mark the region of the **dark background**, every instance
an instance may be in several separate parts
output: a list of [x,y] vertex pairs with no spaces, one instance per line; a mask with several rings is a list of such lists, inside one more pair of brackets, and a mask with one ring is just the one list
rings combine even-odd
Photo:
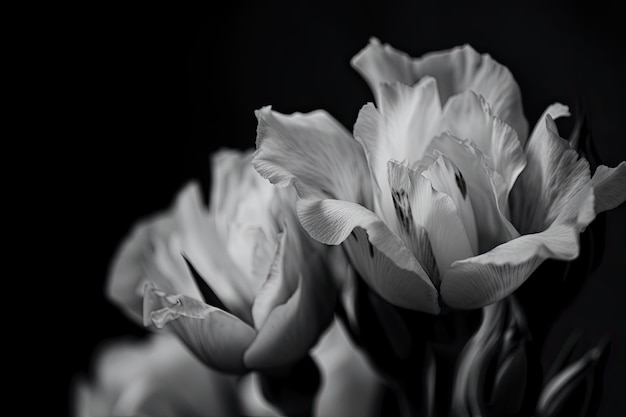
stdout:
[[[580,95],[590,107],[590,123],[600,155],[610,167],[626,159],[626,55],[620,39],[625,32],[617,8],[602,0],[575,6],[557,2],[525,1],[516,5],[423,1],[336,2],[324,0],[313,2],[239,2],[187,9],[151,5],[71,11],[81,18],[67,17],[68,25],[60,25],[69,59],[62,57],[49,64],[63,74],[59,92],[66,92],[73,104],[60,112],[61,126],[78,137],[77,145],[61,139],[55,145],[62,155],[53,165],[55,198],[46,202],[61,210],[47,236],[52,268],[61,277],[55,287],[66,296],[52,342],[63,355],[49,359],[61,368],[53,373],[61,408],[69,403],[68,381],[90,371],[94,350],[103,342],[120,336],[144,334],[103,297],[104,280],[115,248],[138,218],[168,207],[177,190],[192,177],[209,186],[208,155],[222,146],[245,148],[254,146],[256,120],[252,111],[268,104],[283,113],[324,108],[351,130],[361,105],[372,99],[365,83],[349,65],[349,60],[374,36],[414,56],[467,43],[489,54],[512,71],[521,88],[525,112],[532,127],[546,106],[558,100],[572,107]],[[605,395],[599,416],[626,415],[623,381],[626,376],[625,296],[626,292],[626,206],[622,206],[607,215],[607,249],[601,265],[550,336],[556,344],[571,330],[580,326],[591,341],[610,334],[613,344],[606,372]],[[69,246],[60,243],[62,238],[72,242]]]

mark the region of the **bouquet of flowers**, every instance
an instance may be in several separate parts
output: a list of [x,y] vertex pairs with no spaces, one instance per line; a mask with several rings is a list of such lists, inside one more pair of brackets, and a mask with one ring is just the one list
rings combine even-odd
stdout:
[[[374,101],[360,108],[352,133],[323,110],[285,115],[266,107],[257,110],[257,135],[249,150],[223,149],[211,156],[212,185],[207,205],[196,181],[188,184],[178,193],[170,210],[139,221],[119,247],[107,281],[108,298],[138,324],[153,331],[144,342],[113,344],[100,353],[96,378],[75,386],[76,416],[250,416],[257,415],[318,416],[593,416],[602,387],[598,377],[607,354],[607,338],[586,346],[574,333],[545,370],[538,357],[548,329],[584,280],[565,266],[574,264],[588,272],[596,261],[588,249],[602,246],[602,213],[623,203],[626,198],[626,162],[609,168],[598,161],[582,110],[568,139],[561,137],[556,120],[570,115],[567,105],[550,105],[531,130],[524,115],[520,90],[510,71],[491,57],[466,45],[413,58],[374,39],[350,61],[372,89]],[[558,300],[539,314],[533,311],[533,296]],[[522,291],[535,284],[541,291]],[[543,278],[525,282],[535,274]]]

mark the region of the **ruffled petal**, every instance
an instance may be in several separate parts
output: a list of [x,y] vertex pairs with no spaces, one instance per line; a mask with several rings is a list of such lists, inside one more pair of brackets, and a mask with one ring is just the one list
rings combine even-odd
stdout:
[[245,353],[244,359],[246,366],[252,369],[268,369],[289,364],[303,357],[316,342],[333,317],[336,298],[336,290],[328,272],[320,263],[319,255],[313,255],[313,258],[303,265],[301,278],[298,287],[286,303],[273,308],[260,328],[257,336]]
[[616,168],[610,168],[602,165],[597,168],[591,180],[592,185],[594,189],[595,199],[595,214],[615,208],[621,204],[626,200],[626,162],[622,161]]
[[188,194],[196,186],[190,183],[180,191],[173,209],[139,222],[120,246],[114,258],[109,274],[107,284],[107,293],[111,300],[136,321],[141,321],[142,313],[143,286],[147,279],[157,283],[159,287],[171,292],[183,294],[193,297],[200,297],[199,292],[181,254],[182,248],[179,234],[180,230],[176,220]]
[[414,74],[413,69],[412,58],[408,55],[395,49],[387,44],[381,44],[379,40],[375,38],[370,38],[369,44],[351,59],[351,65],[365,80],[374,94],[377,103],[380,103],[381,93],[379,87],[382,82],[399,82],[410,86],[416,83],[418,80]]
[[136,224],[133,229],[119,247],[114,257],[107,280],[106,292],[110,300],[124,311],[133,321],[141,321],[143,298],[143,285],[146,278],[145,270],[146,262],[150,262],[153,255],[153,239],[157,236],[169,234],[173,227],[173,221],[170,215],[162,214]]
[[162,328],[166,326],[172,330],[199,359],[212,368],[221,371],[231,373],[243,373],[247,371],[243,358],[245,350],[249,347],[256,335],[256,331],[251,327],[236,317],[219,309],[192,298],[180,295],[168,294],[148,285],[145,291],[144,317],[150,319],[155,326]]
[[523,109],[520,89],[509,70],[504,66],[495,61],[489,54],[480,54],[467,44],[450,50],[426,54],[414,62],[414,70],[417,77],[423,77],[429,75],[437,78],[441,99],[444,104],[450,97],[467,90],[471,90],[483,96],[492,108],[493,113],[514,129],[523,143],[528,134],[528,123],[523,113]]
[[506,217],[503,210],[505,203],[505,195],[503,191],[506,187],[502,185],[502,177],[488,165],[481,151],[469,139],[461,140],[448,133],[444,133],[433,140],[427,152],[437,157],[440,153],[452,161],[458,171],[458,182],[460,188],[466,188],[467,197],[471,200],[475,218],[476,229],[478,237],[478,253],[483,253],[498,245],[519,235],[515,229]]
[[[396,162],[389,162],[389,181],[392,192],[395,210],[401,227],[398,233],[403,239],[428,273],[436,287],[439,283],[439,279],[452,264],[456,260],[468,258],[474,254],[463,223],[460,218],[454,202],[450,196],[434,189],[430,180],[405,166]],[[433,165],[437,166],[441,163],[441,158]],[[433,170],[434,176],[438,176],[438,170]]]
[[344,201],[328,200],[315,201],[301,199],[298,203],[298,215],[305,230],[315,239],[325,244],[338,245],[345,241],[344,246],[353,266],[370,286],[390,303],[406,308],[423,311],[435,314],[439,312],[438,294],[424,269],[402,240],[374,213],[360,205]]
[[466,91],[450,98],[444,108],[441,127],[441,131],[450,131],[453,135],[462,139],[470,139],[485,156],[487,161],[504,180],[506,198],[504,207],[508,207],[508,196],[517,178],[524,168],[526,164],[524,152],[516,132],[508,125],[492,113],[488,103],[480,96],[473,91]]
[[[584,159],[579,157],[576,151],[571,149],[567,141],[559,136],[555,122],[550,115],[546,114],[545,119],[538,124],[526,147],[527,167],[522,173],[511,194],[511,208],[513,222],[522,234],[534,233],[546,230],[552,223],[569,224],[579,232],[591,222],[595,216],[589,163]],[[563,107],[557,107],[561,109],[560,114],[563,114]]]
[[282,187],[293,183],[300,197],[314,198],[336,198],[368,205],[371,198],[371,187],[369,183],[367,164],[361,147],[339,123],[324,111],[317,111],[306,114],[298,113],[286,115],[273,111],[269,106],[256,111],[258,122],[256,143],[257,147],[252,164],[263,177]]
[[454,308],[463,309],[471,309],[481,307],[502,299],[518,288],[545,259],[571,260],[577,257],[579,252],[578,233],[575,229],[567,225],[555,224],[546,230],[540,233],[524,235],[500,245],[488,252],[475,257],[455,262],[445,275],[440,288],[442,298],[446,304]]
[[528,124],[523,113],[520,89],[509,70],[497,62],[489,54],[480,54],[467,44],[451,49],[427,54],[419,58],[412,58],[386,44],[381,44],[378,39],[372,38],[368,46],[361,51],[352,60],[352,65],[365,79],[374,93],[376,100],[380,102],[380,82],[400,82],[407,85],[413,85],[426,75],[436,78],[441,100],[444,104],[450,97],[467,90],[472,90],[483,96],[491,106],[494,113],[517,132],[519,139],[523,144],[528,134]]
[[355,139],[363,145],[375,186],[375,206],[376,212],[390,222],[390,226],[394,227],[393,206],[387,178],[387,161],[394,160],[412,162],[422,159],[424,152],[437,129],[442,111],[435,80],[430,77],[426,77],[413,87],[397,83],[384,83],[380,85],[381,98],[377,109],[371,104],[364,106],[360,112],[354,128]]

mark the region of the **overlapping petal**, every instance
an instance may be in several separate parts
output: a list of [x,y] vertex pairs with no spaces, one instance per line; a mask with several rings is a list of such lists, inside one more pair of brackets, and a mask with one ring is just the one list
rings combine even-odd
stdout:
[[336,245],[343,243],[354,267],[365,280],[384,298],[392,303],[403,307],[435,313],[439,311],[437,291],[431,282],[427,273],[399,236],[392,232],[389,228],[376,214],[360,205],[345,201],[328,199],[317,201],[299,200],[298,205],[298,214],[304,228],[315,239],[325,244]]
[[[230,373],[244,373],[249,370],[270,369],[288,364],[304,355],[315,343],[328,324],[334,312],[335,288],[318,258],[305,263],[298,288],[292,293],[288,293],[284,286],[279,283],[283,282],[281,271],[273,269],[266,283],[265,294],[256,309],[255,321],[256,329],[229,313],[193,298],[177,294],[168,294],[148,284],[145,291],[144,304],[144,323],[147,327],[152,324],[159,328],[167,327],[176,333],[201,360],[213,368]],[[279,250],[274,263],[278,267],[283,260],[283,252]]]
[[[454,201],[449,195],[435,190],[430,180],[425,176],[397,162],[389,162],[389,181],[393,196],[394,205],[400,225],[398,232],[428,273],[431,281],[438,286],[441,278],[454,261],[472,256],[473,252],[471,243]],[[426,170],[431,172],[431,176],[439,177],[439,168],[446,163],[443,156],[441,157]]]
[[283,187],[293,183],[300,197],[311,199],[335,198],[367,205],[371,200],[371,189],[369,185],[367,165],[362,150],[359,145],[343,127],[326,112],[318,111],[306,114],[296,113],[289,116],[272,111],[270,107],[265,107],[255,112],[258,120],[257,135],[257,148],[252,162],[258,172],[273,183]]
[[186,197],[194,186],[190,185],[182,190],[172,211],[157,214],[136,224],[126,239],[122,242],[113,258],[107,281],[107,296],[135,321],[141,322],[142,312],[143,286],[148,278],[158,281],[160,285],[169,291],[194,296],[200,296],[181,254],[181,241],[173,235],[176,225],[176,217],[183,209]]
[[[512,210],[513,220],[523,235],[496,247],[487,253],[455,263],[444,278],[441,289],[443,299],[453,307],[464,308],[479,307],[501,299],[517,289],[544,260],[549,258],[565,260],[572,260],[579,255],[579,233],[595,218],[593,189],[587,161],[579,158],[577,154],[559,134],[552,117],[547,113],[545,119],[536,126],[526,147],[527,165],[513,191],[512,197],[513,203]],[[548,110],[558,115],[565,114],[564,107],[553,106]]]
[[504,194],[503,208],[508,207],[508,196],[518,177],[526,165],[526,161],[523,149],[515,131],[492,112],[490,106],[484,98],[473,91],[465,91],[450,98],[444,108],[440,130],[449,132],[460,139],[470,139],[485,156],[487,163],[503,178]]
[[416,85],[411,87],[398,83],[381,83],[380,88],[380,101],[377,109],[373,104],[368,104],[361,109],[354,130],[354,135],[365,151],[374,184],[375,194],[375,210],[395,230],[397,223],[394,214],[394,207],[387,177],[387,161],[392,160],[412,162],[422,159],[431,140],[437,131],[442,112],[435,81],[432,77],[426,77]]
[[285,116],[265,108],[258,112],[257,149],[253,162],[258,171],[275,184],[286,185],[293,184],[298,192],[297,214],[303,227],[314,239],[324,244],[339,245],[352,235],[345,245],[353,264],[366,281],[380,292],[383,297],[398,305],[438,313],[437,293],[423,268],[401,239],[393,233],[381,218],[363,206],[364,202],[371,201],[371,189],[369,185],[369,173],[362,149],[337,122],[325,113],[318,112],[307,115],[298,114]]
[[579,157],[576,151],[570,148],[566,140],[559,136],[556,125],[552,117],[548,113],[544,119],[539,121],[526,147],[527,167],[521,175],[518,183],[513,190],[511,207],[513,222],[522,234],[541,232],[557,221],[562,224],[570,224],[579,232],[596,217],[593,206],[593,192],[589,164],[585,159]]
[[455,262],[443,278],[441,288],[441,295],[446,304],[454,308],[465,309],[479,308],[504,298],[518,288],[545,259],[552,258],[567,260],[572,260],[578,256],[578,233],[573,227],[557,224],[540,233],[524,235],[504,243],[485,253],[478,256]]
[[481,151],[468,139],[462,140],[448,133],[443,133],[432,141],[427,152],[434,155],[443,154],[454,163],[458,171],[458,186],[466,189],[464,198],[470,198],[475,218],[476,230],[478,238],[478,253],[486,252],[497,245],[519,235],[517,231],[505,216],[504,209],[506,188],[500,183],[502,179],[487,162]]
[[200,188],[197,183],[193,183],[184,189],[179,198],[180,209],[177,214],[176,231],[181,243],[181,255],[185,256],[220,299],[230,310],[244,316],[248,314],[247,309],[252,302],[254,295],[252,290],[245,280],[245,269],[230,256],[218,229],[218,222],[213,213],[208,211],[202,199]]
[[250,326],[231,314],[196,299],[176,294],[169,294],[147,285],[145,293],[144,315],[145,325],[149,324],[149,320],[160,329],[167,325],[201,361],[215,369],[230,373],[243,373],[247,371],[243,361],[243,355],[256,335],[255,330]]
[[447,50],[427,54],[419,58],[413,58],[372,37],[369,44],[352,59],[352,65],[365,79],[374,93],[376,100],[380,102],[381,94],[380,85],[384,82],[398,82],[411,86],[427,75],[436,78],[442,104],[451,97],[466,90],[471,90],[483,96],[492,107],[494,113],[517,132],[518,136],[523,146],[528,134],[528,124],[523,113],[521,94],[518,86],[508,69],[494,60],[489,54],[479,54],[469,44]]
[[332,282],[329,278],[329,272],[326,268],[322,267],[320,259],[311,259],[303,265],[301,278],[298,287],[287,301],[273,308],[260,328],[256,337],[245,354],[244,359],[247,366],[252,369],[268,369],[288,364],[302,357],[317,341],[319,336],[327,327],[334,314],[336,295],[336,290]]

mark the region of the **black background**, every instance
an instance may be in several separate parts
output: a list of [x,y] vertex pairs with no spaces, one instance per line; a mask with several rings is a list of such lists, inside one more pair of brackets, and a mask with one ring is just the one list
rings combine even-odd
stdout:
[[[256,120],[252,111],[268,104],[283,113],[324,108],[351,130],[361,105],[372,99],[365,83],[348,63],[372,35],[413,56],[466,43],[489,54],[512,71],[521,88],[525,112],[532,127],[546,106],[556,101],[572,106],[581,95],[590,108],[590,122],[600,154],[611,167],[626,159],[626,55],[620,39],[625,32],[617,9],[604,0],[572,6],[565,3],[528,1],[513,5],[460,2],[336,2],[324,0],[313,2],[241,2],[185,9],[154,5],[78,10],[53,30],[62,31],[65,54],[47,64],[61,72],[56,91],[72,102],[67,108],[55,109],[55,100],[49,100],[50,111],[59,111],[56,135],[76,136],[77,141],[56,140],[53,147],[59,154],[48,173],[59,175],[52,181],[43,176],[43,184],[54,189],[54,196],[45,202],[59,210],[45,239],[52,258],[49,266],[59,278],[53,286],[64,295],[60,306],[63,319],[56,323],[52,343],[62,354],[48,359],[61,368],[53,373],[61,408],[70,403],[69,382],[75,375],[89,373],[95,348],[119,336],[144,334],[103,297],[104,280],[115,248],[138,218],[168,207],[177,190],[190,179],[199,179],[206,188],[209,183],[208,159],[211,152],[224,146],[244,149],[254,146]],[[626,334],[624,322],[626,285],[626,205],[608,213],[607,249],[601,266],[556,326],[551,338],[557,343],[572,329],[581,327],[591,342],[609,334],[613,340],[600,416],[626,415],[623,380],[626,376]]]

